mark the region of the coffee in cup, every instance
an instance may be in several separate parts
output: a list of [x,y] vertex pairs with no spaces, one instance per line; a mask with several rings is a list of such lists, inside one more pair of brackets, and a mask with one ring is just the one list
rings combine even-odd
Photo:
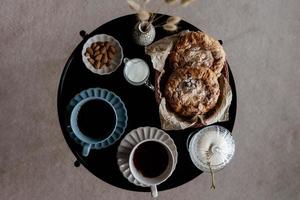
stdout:
[[108,102],[102,100],[96,99],[89,101],[82,105],[78,113],[77,120],[78,127],[81,132],[88,137],[98,140],[104,139],[109,136],[113,129],[116,122],[116,116],[112,107]]
[[82,153],[83,157],[88,155],[92,145],[101,142],[107,138],[115,131],[117,123],[116,112],[111,103],[104,99],[97,97],[91,97],[85,99],[81,101],[76,105],[72,111],[71,116],[71,127],[76,137],[85,143],[83,147]]
[[151,193],[154,198],[158,196],[157,186],[169,178],[173,172],[175,168],[174,156],[172,152],[168,146],[163,142],[159,140],[155,139],[146,139],[137,144],[132,150],[129,157],[129,167],[132,174],[137,181],[151,188]]
[[145,177],[152,178],[157,177],[163,173],[166,169],[168,165],[169,160],[168,156],[168,152],[167,150],[162,144],[155,141],[148,141],[138,146],[133,156],[133,161],[134,165],[138,172],[144,176]]

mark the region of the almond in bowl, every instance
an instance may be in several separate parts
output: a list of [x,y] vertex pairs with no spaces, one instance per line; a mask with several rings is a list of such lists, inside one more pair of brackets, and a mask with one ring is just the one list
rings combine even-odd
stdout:
[[121,64],[123,57],[123,53],[122,48],[120,44],[114,37],[104,34],[100,34],[92,37],[87,40],[83,47],[82,52],[82,58],[83,62],[88,69],[94,73],[101,75],[105,75],[110,74],[115,71]]

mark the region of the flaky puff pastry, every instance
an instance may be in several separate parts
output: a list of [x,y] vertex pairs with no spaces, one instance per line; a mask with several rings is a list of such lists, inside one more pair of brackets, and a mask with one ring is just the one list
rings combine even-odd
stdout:
[[175,69],[173,73],[170,76],[165,87],[165,92],[164,90],[166,100],[171,109],[175,112],[180,116],[189,117],[193,117],[197,115],[201,115],[206,113],[210,110],[216,105],[220,92],[218,78],[214,72],[208,68],[204,67],[197,68],[186,66],[187,67]]
[[199,31],[197,32],[189,32],[182,36],[175,45],[169,55],[170,67],[175,69],[188,66],[191,67],[208,67],[219,77],[223,68],[225,61],[225,52],[223,48],[219,42],[205,33]]

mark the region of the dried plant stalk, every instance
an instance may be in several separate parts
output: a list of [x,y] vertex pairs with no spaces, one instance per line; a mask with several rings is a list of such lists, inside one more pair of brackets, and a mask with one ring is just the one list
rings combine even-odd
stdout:
[[150,17],[148,21],[151,25],[156,19],[155,20],[156,14],[154,13],[150,13]]
[[183,6],[187,6],[191,4],[194,0],[181,0],[180,4]]
[[169,24],[174,24],[174,25],[180,22],[178,21],[181,21],[181,18],[177,16],[172,16],[168,18],[166,22]]
[[132,0],[127,0],[127,2],[130,8],[136,11],[138,11],[142,8],[141,7],[136,1]]
[[[148,28],[150,24],[152,24],[160,18],[163,16],[160,16],[156,18],[156,15],[155,14],[150,12],[145,8],[146,6],[150,1],[151,0],[127,0],[128,5],[130,8],[138,13],[137,15],[139,20],[144,22],[148,22],[147,25]],[[174,31],[178,30],[178,26],[177,25],[181,20],[181,18],[177,16],[172,16],[167,19],[165,24],[162,26],[164,30],[169,31]],[[186,6],[195,0],[180,0],[180,3],[181,6]],[[175,4],[173,3],[179,2],[179,0],[164,0],[165,3],[170,5],[171,4]]]
[[143,10],[138,13],[138,17],[141,21],[145,21],[149,20],[150,16],[150,13],[148,11],[144,10]]
[[168,23],[163,25],[163,29],[167,31],[175,31],[179,28],[174,24],[170,24]]
[[170,4],[175,4],[177,0],[165,0],[165,3]]

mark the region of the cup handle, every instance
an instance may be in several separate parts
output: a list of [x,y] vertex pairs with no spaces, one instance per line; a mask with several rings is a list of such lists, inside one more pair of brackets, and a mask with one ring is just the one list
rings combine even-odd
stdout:
[[151,185],[151,195],[153,198],[157,198],[158,197],[158,193],[157,186],[155,185]]
[[155,91],[155,88],[154,87],[149,80],[148,78],[145,83],[144,82],[145,86],[146,86],[153,91]]
[[91,144],[86,144],[83,146],[82,155],[86,157],[87,157],[89,153],[91,148]]
[[123,60],[123,63],[125,64],[131,59],[129,59],[125,57]]

